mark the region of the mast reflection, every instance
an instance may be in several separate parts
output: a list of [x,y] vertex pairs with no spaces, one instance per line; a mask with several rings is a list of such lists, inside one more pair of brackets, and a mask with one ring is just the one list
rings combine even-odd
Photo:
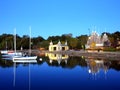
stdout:
[[[1,58],[0,63],[0,67],[4,68],[13,67],[14,75],[13,73],[14,77],[13,86],[15,86],[16,71],[18,66],[20,65],[18,64],[22,64],[24,66],[28,66],[29,64],[29,72],[30,70],[30,64],[45,65],[42,63],[47,63],[48,65],[52,67],[53,65],[53,67],[56,66],[56,68],[59,67],[70,69],[73,69],[77,67],[75,66],[83,68],[86,68],[86,70],[89,76],[91,76],[88,78],[92,78],[95,79],[102,76],[98,76],[102,74],[100,73],[103,73],[105,79],[107,79],[107,76],[110,69],[114,69],[116,71],[120,71],[120,62],[119,60],[115,60],[99,59],[90,57],[86,57],[82,56],[83,57],[77,56],[70,56],[62,54],[46,53],[45,52],[45,56],[39,57],[37,61],[36,59],[34,62],[34,60],[30,62],[26,61],[27,62],[23,61],[25,62],[21,61],[17,61],[13,62],[9,60],[2,60]],[[79,69],[81,68],[77,68]]]
[[28,66],[28,84],[29,86],[28,85],[29,90],[31,89],[31,72],[30,65],[33,63],[37,63],[37,61],[35,60],[28,60],[30,61],[26,60],[19,60],[17,61],[13,61],[13,85],[15,88],[16,84],[16,72],[17,64],[27,64]]

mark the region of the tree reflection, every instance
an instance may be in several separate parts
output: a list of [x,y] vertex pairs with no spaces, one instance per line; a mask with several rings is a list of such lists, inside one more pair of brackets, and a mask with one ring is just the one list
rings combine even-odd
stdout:
[[[67,68],[71,69],[77,67],[75,66],[86,67],[88,68],[88,73],[92,73],[90,74],[95,75],[97,74],[101,71],[103,71],[105,75],[107,73],[110,68],[112,68],[118,71],[120,70],[120,61],[112,60],[106,60],[108,59],[102,60],[104,59],[91,58],[87,57],[87,59],[82,56],[83,57],[73,56],[67,56],[67,57],[66,60],[64,56],[65,56],[67,55],[64,55],[58,54],[60,55],[54,54],[52,53],[51,55],[51,52],[49,56],[47,53],[48,60],[44,61],[50,66],[54,66],[58,67]],[[64,58],[63,60],[62,55]],[[57,57],[58,56],[60,57]]]
[[13,62],[10,60],[8,60],[0,59],[0,67],[6,68],[9,67],[13,67]]
[[61,66],[63,68],[71,68],[71,69],[77,66],[86,67],[87,65],[86,61],[83,59],[81,58],[83,57],[78,57],[70,56],[62,54],[58,54],[48,53],[45,55],[49,57],[49,60],[46,61],[49,66],[58,66],[56,67]]
[[[87,67],[88,69],[88,73],[96,74],[97,73],[101,71],[99,70],[103,70],[106,73],[111,68],[117,71],[120,71],[120,61],[116,60],[103,60],[92,58],[88,58],[90,57],[85,58],[82,56],[83,57],[78,56],[80,57],[76,56],[70,56],[62,54],[55,54],[51,53],[53,54],[50,53],[48,56],[48,54],[45,56],[39,56],[37,59],[37,63],[30,63],[35,65],[37,65],[35,64],[42,65],[43,63],[47,63],[50,66],[54,66],[59,67],[71,69],[75,68],[76,66],[83,67]],[[4,60],[0,58],[0,67],[6,68],[9,67],[13,67],[13,63],[14,64],[12,60]],[[19,66],[19,64],[23,64],[23,66],[28,66],[28,64],[26,63],[17,63],[16,66]]]
[[120,61],[111,61],[110,69],[111,68],[112,68],[116,70],[116,71],[120,71]]

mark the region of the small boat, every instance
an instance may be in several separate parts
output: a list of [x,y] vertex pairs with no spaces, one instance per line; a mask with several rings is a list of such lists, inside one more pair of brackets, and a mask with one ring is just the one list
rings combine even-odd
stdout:
[[13,57],[13,60],[29,60],[27,59],[32,60],[37,59],[37,56],[29,56],[23,57],[25,56],[21,57],[17,56],[18,57]]
[[27,56],[25,57],[13,57],[13,62],[37,62],[36,58],[37,60],[37,56]]
[[[14,50],[7,50],[7,47],[6,50],[1,50],[1,52],[0,52],[2,56],[2,58],[8,58],[9,60],[14,57],[21,56],[22,56],[22,52],[16,52],[16,27],[14,30]],[[6,48],[7,46],[7,41],[6,43]]]
[[22,53],[20,52],[11,52],[7,51],[7,53],[1,53],[2,57],[9,57],[12,56],[10,57],[15,56],[22,56]]
[[8,60],[12,60],[13,57],[21,57],[22,56],[22,52],[16,52],[7,50],[5,51],[1,51],[2,60],[3,59]]

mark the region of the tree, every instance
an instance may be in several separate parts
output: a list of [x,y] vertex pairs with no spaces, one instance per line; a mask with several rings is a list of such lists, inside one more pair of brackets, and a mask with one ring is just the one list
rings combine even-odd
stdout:
[[79,41],[79,47],[82,49],[84,49],[86,42],[87,44],[88,36],[86,35],[83,35],[76,37]]
[[47,40],[50,41],[57,41],[58,43],[58,40],[61,40],[61,36],[49,36]]
[[75,49],[78,43],[78,39],[74,38],[72,38],[69,40],[69,44],[72,49]]
[[40,44],[40,48],[43,48],[48,49],[49,45],[49,41],[45,40],[44,42],[43,40]]
[[32,38],[33,44],[35,45],[45,40],[43,37],[40,36]]
[[45,40],[43,37],[39,36],[37,37],[32,38],[32,41],[33,45],[32,45],[34,49],[39,48],[40,48],[40,43]]
[[21,45],[23,48],[24,49],[29,49],[29,39],[30,39],[28,35],[24,35],[21,40]]

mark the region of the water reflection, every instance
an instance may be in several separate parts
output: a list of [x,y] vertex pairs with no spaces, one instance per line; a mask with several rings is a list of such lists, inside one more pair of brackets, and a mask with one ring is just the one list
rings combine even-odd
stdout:
[[60,54],[47,53],[46,52],[45,56],[49,57],[49,63],[52,64],[52,62],[57,61],[59,65],[62,61],[64,61],[66,65],[68,60],[68,55]]
[[[12,83],[12,85],[10,84],[9,85],[11,88],[11,90],[15,90],[19,88],[27,90],[29,89],[33,90],[35,89],[42,90],[40,89],[45,90],[46,88],[44,87],[50,87],[49,90],[51,89],[53,90],[52,84],[55,88],[54,90],[60,86],[58,85],[61,85],[60,89],[63,90],[62,86],[63,87],[65,87],[65,90],[77,87],[79,88],[80,90],[82,85],[82,89],[89,89],[89,85],[90,85],[92,90],[95,89],[94,86],[103,86],[100,88],[104,87],[105,84],[109,85],[110,87],[119,86],[118,84],[120,79],[119,76],[120,72],[120,61],[110,60],[112,61],[105,59],[97,59],[89,57],[88,58],[75,56],[72,56],[57,54],[50,53],[49,55],[48,53],[44,56],[39,56],[35,62],[19,62],[15,62],[8,60],[0,60],[0,71],[2,71],[0,80],[1,78],[0,84],[3,85],[1,84],[5,85],[3,86],[0,87],[1,90],[1,87],[4,89],[4,86],[8,83]],[[8,82],[9,78],[11,80],[12,78],[12,82]],[[111,83],[113,80],[114,79],[116,83]],[[5,75],[6,78],[2,79]],[[10,74],[11,72],[12,70],[12,74]],[[95,81],[96,79],[97,81],[97,82]],[[4,81],[5,83],[5,84],[3,83]],[[88,88],[86,86],[87,84]],[[6,89],[9,90],[10,90],[10,89]],[[59,83],[58,81],[59,79]],[[85,88],[84,86],[85,84]]]
[[[57,67],[57,65],[61,66],[65,65],[67,69],[68,68],[73,68],[77,66],[84,67],[88,67],[88,73],[93,73],[94,74],[100,71],[100,69],[104,69],[106,73],[106,71],[107,71],[110,64],[107,63],[110,63],[103,60],[98,60],[90,59],[86,59],[82,56],[83,57],[78,57],[65,55],[59,54],[47,53],[46,55],[49,59],[49,63],[47,59],[46,61],[47,63],[53,65],[57,64],[56,65]],[[55,63],[56,62],[58,63]]]
[[106,75],[108,71],[111,64],[111,62],[110,61],[98,60],[90,59],[86,59],[88,69],[88,73],[92,76],[89,78],[96,79],[97,75],[99,75],[99,73],[103,71],[105,78],[106,79],[107,78]]
[[60,66],[64,68],[75,68],[77,66],[83,67],[87,67],[88,69],[88,73],[93,73],[91,74],[99,73],[101,69],[102,70],[105,72],[103,73],[107,73],[109,69],[113,68],[114,69],[118,71],[120,71],[120,61],[118,60],[108,60],[106,59],[102,60],[104,59],[89,58],[84,58],[83,56],[81,57],[75,56],[71,56],[59,54],[48,53],[50,54],[47,53],[46,56],[49,57],[45,60],[42,60],[48,63],[48,65],[53,66]]
[[90,73],[94,73],[92,74],[99,72],[101,68],[102,70],[103,68],[104,72],[107,72],[111,63],[110,62],[106,62],[102,60],[90,60],[86,59],[87,65],[89,67],[88,72]]
[[4,68],[9,67],[13,67],[16,62],[16,67],[20,65],[18,64],[23,64],[21,65],[26,66],[30,64],[36,64],[41,65],[45,62],[50,66],[59,66],[65,68],[72,68],[70,69],[77,67],[75,66],[86,67],[88,68],[88,73],[94,73],[92,74],[98,73],[101,69],[105,72],[106,72],[111,68],[115,69],[116,71],[120,71],[120,61],[118,60],[107,60],[106,58],[106,60],[91,58],[85,58],[82,56],[83,57],[74,56],[70,56],[62,54],[56,54],[50,53],[46,53],[45,56],[40,56],[36,59],[38,60],[34,60],[29,62],[28,60],[23,62],[23,60],[14,62],[10,60],[4,60],[0,59],[0,67]]
[[[28,90],[31,90],[31,66],[30,68],[31,64],[36,63],[36,61],[32,62],[34,61],[31,62],[30,60],[30,62],[26,61],[27,62],[23,61],[25,62],[21,61],[22,62],[18,61],[20,62],[13,62],[13,87],[16,87],[16,82],[20,82],[18,81],[16,81],[16,77],[17,71],[16,72],[17,68],[16,70],[18,63],[21,64],[23,64],[28,66],[28,77],[27,75],[28,79]],[[23,77],[24,77],[24,76],[23,75]]]
[[50,53],[46,53],[45,56],[40,56],[36,59],[38,60],[30,61],[22,62],[23,60],[15,62],[8,60],[1,60],[0,58],[0,67],[4,68],[9,67],[13,67],[16,62],[16,67],[20,65],[18,64],[23,64],[23,66],[25,66],[31,64],[36,64],[41,65],[46,62],[49,66],[55,66],[64,68],[68,68],[71,69],[76,67],[77,66],[82,67],[86,67],[88,72],[89,73],[94,74],[95,76],[95,74],[100,72],[102,70],[105,72],[103,73],[107,73],[109,69],[113,68],[114,70],[119,71],[120,71],[120,62],[118,59],[117,61],[113,60],[102,60],[98,59],[100,60],[93,58],[85,58],[82,56],[83,57],[74,56],[70,56],[62,54],[56,54]]

